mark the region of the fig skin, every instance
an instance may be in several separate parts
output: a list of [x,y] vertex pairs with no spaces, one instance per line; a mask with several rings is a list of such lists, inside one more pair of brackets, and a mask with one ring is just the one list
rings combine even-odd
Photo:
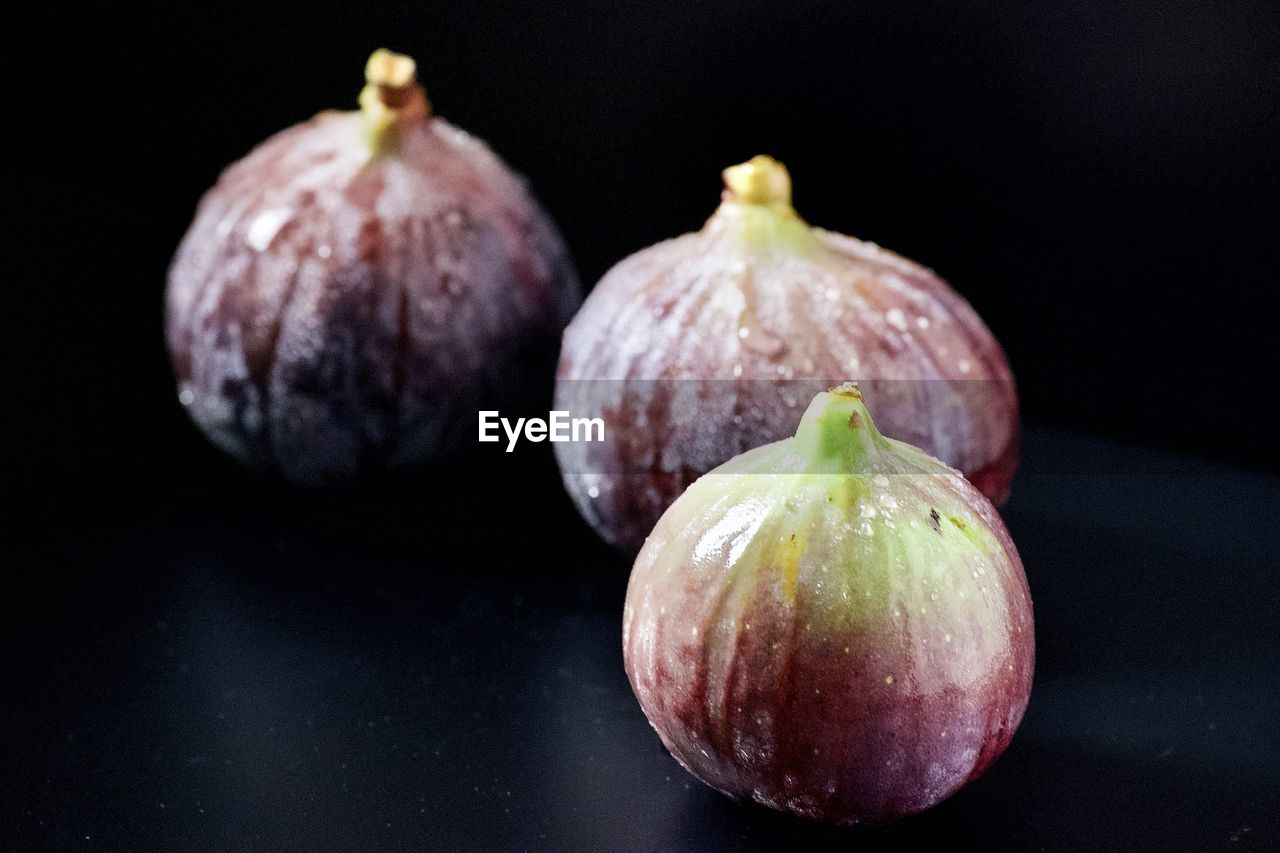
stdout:
[[621,261],[600,280],[565,333],[558,372],[556,408],[606,419],[605,443],[556,446],[566,488],[584,517],[606,541],[635,554],[663,511],[697,477],[743,451],[790,435],[802,402],[845,376],[856,376],[868,401],[879,414],[884,433],[920,447],[960,470],[996,504],[1006,500],[1018,457],[1018,402],[1013,377],[1002,349],[969,304],[931,270],[872,244],[809,226],[790,207],[790,177],[777,161],[761,157],[726,170],[723,202],[701,231],[658,243]]
[[305,485],[345,483],[448,454],[474,429],[475,401],[499,404],[541,368],[550,376],[558,336],[581,300],[576,271],[555,227],[519,178],[482,142],[431,114],[410,59],[380,50],[370,60],[361,111],[328,112],[274,135],[227,169],[204,197],[168,271],[166,335],[182,403],[194,421],[215,444],[245,464]]
[[625,668],[641,706],[673,757],[703,782],[739,800],[750,800],[806,818],[843,824],[887,822],[927,809],[982,773],[1007,747],[1028,703],[1034,665],[1034,632],[1030,597],[1020,557],[995,508],[958,473],[912,447],[880,437],[859,400],[834,393],[816,397],[796,436],[745,453],[698,480],[664,515],[636,561],[626,597],[623,638]]

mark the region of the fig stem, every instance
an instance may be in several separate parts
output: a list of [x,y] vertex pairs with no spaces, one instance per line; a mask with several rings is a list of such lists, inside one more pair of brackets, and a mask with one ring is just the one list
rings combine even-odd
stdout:
[[855,383],[848,382],[816,396],[803,415],[795,437],[797,450],[807,463],[807,473],[841,474],[854,473],[863,469],[870,458],[878,454],[884,439],[875,427]]
[[384,49],[378,49],[370,57],[365,66],[366,84],[360,94],[359,101],[366,125],[366,138],[374,155],[379,156],[392,153],[398,149],[405,128],[415,122],[425,120],[431,112],[424,89],[417,81],[415,61],[411,57]]
[[821,245],[811,229],[796,213],[791,204],[791,179],[784,165],[770,157],[759,155],[746,162],[726,169],[722,173],[725,185],[720,204],[708,225],[735,235],[755,249],[772,252],[779,250],[796,254],[821,250]]
[[791,209],[791,179],[788,171],[782,163],[766,155],[757,155],[748,161],[725,169],[722,173],[725,185],[725,200],[745,204]]

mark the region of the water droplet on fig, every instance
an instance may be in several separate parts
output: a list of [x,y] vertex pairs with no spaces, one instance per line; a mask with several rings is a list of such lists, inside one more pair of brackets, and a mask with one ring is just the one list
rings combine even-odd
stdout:
[[739,330],[739,335],[746,347],[770,359],[780,358],[785,352],[787,348],[785,341],[780,337],[766,330],[756,327],[744,327]]
[[246,240],[251,247],[257,251],[263,251],[267,249],[276,236],[293,217],[293,211],[286,207],[279,207],[265,210],[255,217],[248,230]]

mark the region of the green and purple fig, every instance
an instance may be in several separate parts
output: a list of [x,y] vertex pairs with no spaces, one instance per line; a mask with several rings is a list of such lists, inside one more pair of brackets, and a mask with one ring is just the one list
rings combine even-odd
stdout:
[[847,384],[816,396],[793,437],[751,450],[698,479],[665,513],[636,560],[626,598],[623,637],[626,672],[644,711],[673,757],[705,783],[733,797],[813,819],[844,824],[888,821],[927,809],[980,775],[1008,746],[1028,702],[1035,662],[1032,605],[1020,557],[995,508],[961,475],[915,447],[885,437],[876,429],[855,385]]
[[790,175],[778,161],[762,156],[725,170],[722,203],[700,231],[661,242],[622,260],[601,279],[565,332],[557,381],[557,407],[607,422],[605,442],[556,445],[567,490],[586,520],[609,542],[634,554],[665,509],[697,477],[741,452],[791,435],[799,409],[813,394],[850,377],[858,380],[886,435],[910,442],[955,467],[997,504],[1007,497],[1018,454],[1018,400],[1011,371],[1001,347],[971,306],[933,271],[870,243],[810,226],[792,208]]
[[343,483],[441,457],[472,441],[476,409],[511,401],[509,391],[551,374],[560,333],[581,300],[576,273],[555,226],[517,175],[481,141],[433,114],[411,58],[380,49],[369,59],[359,110],[326,112],[276,134],[227,169],[202,200],[169,270],[165,328],[181,402],[196,424],[216,445],[248,465],[306,485]]

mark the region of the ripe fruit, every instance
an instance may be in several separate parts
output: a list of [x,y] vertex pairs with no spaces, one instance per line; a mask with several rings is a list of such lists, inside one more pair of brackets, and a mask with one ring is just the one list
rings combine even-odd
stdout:
[[480,141],[432,115],[412,59],[380,50],[369,59],[359,112],[330,111],[275,135],[227,169],[203,199],[170,269],[167,299],[167,338],[183,405],[212,442],[243,462],[307,485],[340,482],[437,457],[451,448],[456,434],[474,443],[475,401],[501,402],[503,389],[521,387],[521,377],[550,362],[557,337],[580,300],[576,273],[554,226],[516,175]]
[[666,512],[636,560],[625,603],[623,641],[626,670],[642,708],[670,752],[694,775],[723,793],[810,818],[841,823],[880,822],[927,809],[979,775],[1008,745],[1027,705],[1035,660],[1031,602],[1020,558],[995,509],[961,475],[915,448],[879,434],[854,386],[847,385],[816,396],[793,437],[749,451],[699,479]]
[[557,380],[557,408],[604,419],[610,425],[603,444],[557,447],[566,486],[581,513],[607,541],[634,553],[666,507],[697,477],[741,452],[790,434],[802,401],[846,376],[858,378],[887,435],[915,444],[964,472],[978,488],[998,503],[1006,497],[1017,457],[1018,407],[1012,376],[1001,348],[969,305],[933,272],[872,244],[807,226],[790,205],[790,178],[782,165],[764,156],[726,170],[723,202],[702,230],[646,248],[619,263],[600,281],[566,331]]

